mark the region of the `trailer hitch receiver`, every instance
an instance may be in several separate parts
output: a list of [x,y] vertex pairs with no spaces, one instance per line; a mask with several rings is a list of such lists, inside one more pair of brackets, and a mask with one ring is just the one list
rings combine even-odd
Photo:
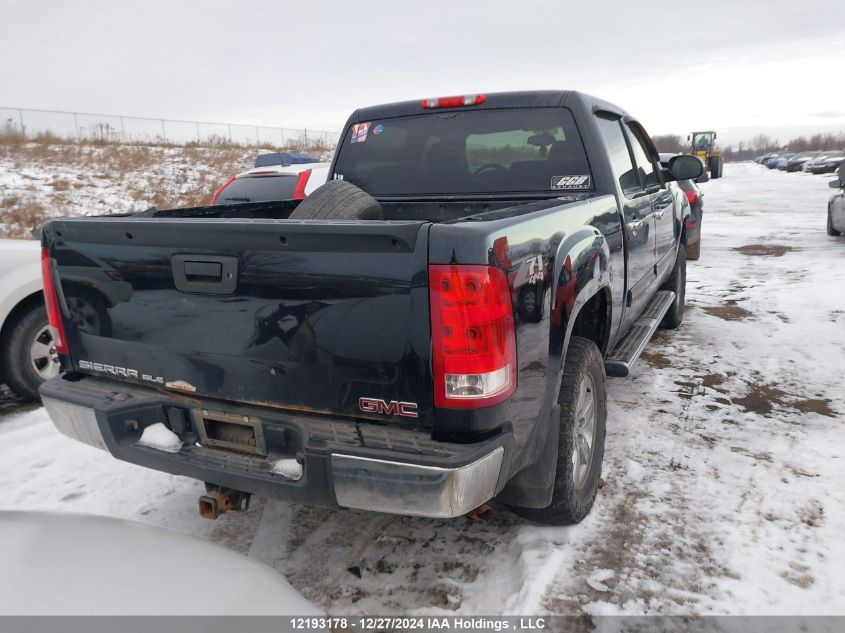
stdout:
[[207,519],[214,520],[227,511],[247,511],[252,494],[241,491],[206,483],[206,494],[199,498],[199,512],[202,517]]

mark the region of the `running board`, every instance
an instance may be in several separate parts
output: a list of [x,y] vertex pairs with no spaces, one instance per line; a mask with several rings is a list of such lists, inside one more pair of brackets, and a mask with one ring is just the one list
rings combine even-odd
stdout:
[[658,291],[640,316],[633,324],[627,333],[605,359],[605,371],[608,376],[615,377],[627,377],[646,345],[653,335],[675,298],[675,293],[671,291]]

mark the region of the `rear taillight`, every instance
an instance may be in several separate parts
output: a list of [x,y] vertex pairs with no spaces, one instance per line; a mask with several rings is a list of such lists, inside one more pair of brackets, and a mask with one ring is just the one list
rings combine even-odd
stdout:
[[305,188],[312,172],[312,169],[307,169],[299,173],[293,194],[293,199],[297,200],[301,200],[306,197]]
[[429,278],[435,407],[472,408],[492,405],[501,402],[514,393],[517,385],[515,331],[509,287],[505,274],[497,268],[472,265],[432,265],[429,269]]
[[62,320],[50,253],[48,248],[43,248],[41,257],[43,286],[43,291],[50,329],[52,334],[54,347],[59,354],[67,354],[66,338]]
[[223,184],[215,193],[212,198],[211,203],[212,205],[216,204],[219,197],[223,192],[237,177],[233,176]]
[[696,204],[695,203],[697,199],[697,193],[694,191],[686,191],[684,192],[690,204],[691,205]]
[[469,95],[453,96],[425,99],[420,103],[424,109],[429,109],[446,108],[479,105],[486,101],[486,95],[478,94],[473,94]]

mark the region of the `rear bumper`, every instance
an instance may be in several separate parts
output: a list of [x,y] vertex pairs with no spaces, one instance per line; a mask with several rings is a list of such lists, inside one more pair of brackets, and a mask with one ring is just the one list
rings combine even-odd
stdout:
[[[367,422],[314,415],[172,395],[152,389],[91,377],[71,380],[62,375],[42,385],[41,393],[45,408],[59,431],[70,437],[110,452],[116,458],[154,469],[264,496],[330,508],[344,507],[390,513],[434,517],[460,517],[493,497],[504,487],[513,445],[512,436],[506,432],[473,444],[457,444],[433,441],[428,430],[390,427]],[[206,431],[207,419],[214,417],[233,420],[254,433],[254,446],[238,452],[215,446]],[[162,422],[184,442],[179,452],[166,452],[137,444],[145,427]],[[295,457],[303,466],[302,475],[295,480],[273,471],[274,462]]]

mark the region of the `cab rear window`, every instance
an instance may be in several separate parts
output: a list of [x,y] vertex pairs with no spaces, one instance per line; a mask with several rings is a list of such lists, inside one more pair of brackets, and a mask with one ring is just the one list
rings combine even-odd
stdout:
[[546,193],[557,195],[567,191],[592,189],[592,178],[583,144],[570,112],[564,108],[522,108],[449,111],[445,110],[355,124],[348,129],[338,153],[334,176],[346,180],[377,196],[404,195]]
[[275,175],[245,176],[234,180],[224,189],[215,201],[215,205],[224,205],[249,202],[261,202],[287,200],[292,199],[298,176],[294,174],[273,174]]

